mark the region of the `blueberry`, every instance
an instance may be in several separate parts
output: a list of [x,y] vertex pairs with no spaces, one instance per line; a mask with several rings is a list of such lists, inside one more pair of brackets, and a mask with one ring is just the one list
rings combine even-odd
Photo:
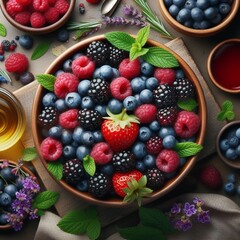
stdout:
[[197,8],[193,8],[191,11],[191,16],[194,21],[199,21],[203,20],[204,16],[204,12],[199,8],[195,7]]
[[142,162],[144,161],[136,161],[135,168],[141,172],[142,172],[142,173],[146,171],[146,167],[144,163]]
[[57,71],[57,73],[56,71],[54,75],[57,77],[58,76],[63,73],[65,72],[61,69]]
[[0,174],[3,179],[7,181],[12,181],[14,180],[16,176],[11,172],[12,168],[8,167],[4,167],[6,168],[1,169]]
[[101,78],[100,73],[100,68],[96,68],[93,74],[93,78]]
[[159,84],[157,79],[155,77],[151,77],[147,79],[146,82],[146,88],[150,90],[154,90]]
[[240,156],[240,145],[239,145],[235,148],[235,152],[239,158]]
[[137,105],[137,101],[135,97],[133,96],[130,96],[126,97],[123,101],[123,107],[128,111],[134,111],[136,109]]
[[226,182],[228,183],[224,184],[224,190],[227,194],[232,195],[234,195],[236,192],[236,188],[235,184],[234,184],[231,182]]
[[93,145],[94,141],[94,137],[92,132],[88,131],[84,131],[82,135],[82,143],[87,146],[89,146]]
[[52,106],[54,107],[55,105],[55,101],[56,103],[57,98],[55,94],[51,92],[46,93],[43,97],[42,100],[43,107],[44,106]]
[[33,38],[29,35],[22,35],[19,37],[19,41],[18,39],[20,46],[21,46],[25,49],[31,49],[33,46]]
[[152,91],[148,89],[145,89],[141,91],[140,94],[140,101],[143,103],[151,103],[153,99],[153,95]]
[[114,75],[112,67],[108,65],[105,65],[101,66],[99,70],[100,72],[99,74],[101,75],[99,76],[105,80],[109,80],[112,79]]
[[231,6],[227,3],[221,3],[218,8],[219,9],[219,13],[223,15],[225,15],[229,13],[231,9]]
[[68,30],[64,29],[61,29],[57,31],[56,36],[57,41],[62,42],[67,42],[69,39],[70,34]]
[[0,55],[0,62],[3,62],[5,59],[4,55]]
[[185,6],[185,8],[190,10],[196,6],[196,1],[194,0],[187,0],[185,3],[184,8]]
[[170,14],[172,17],[176,17],[178,14],[180,10],[178,6],[174,5],[171,5],[168,10]]
[[143,126],[141,127],[140,127],[139,131],[139,135],[138,137],[140,141],[145,142],[150,139],[151,135],[152,137],[152,133],[151,130],[147,127]]
[[210,27],[210,25],[209,21],[205,20],[204,20],[200,22],[200,29],[206,29]]
[[103,137],[101,131],[99,130],[95,131],[93,133],[94,140],[95,142],[99,142],[103,141]]
[[63,66],[63,70],[66,72],[70,72],[71,74],[72,70],[72,59],[66,59],[68,60],[64,61]]
[[227,159],[231,160],[235,160],[237,157],[237,155],[234,149],[230,148],[226,150],[225,155]]
[[145,89],[145,80],[144,80],[140,77],[136,77],[131,80],[131,85],[132,89],[135,93],[139,93],[143,90]]
[[139,94],[135,94],[134,96],[136,100],[137,106],[143,105],[142,104],[142,103],[140,99],[140,95]]
[[88,185],[88,180],[84,179],[85,180],[82,180],[76,184],[76,189],[79,191],[83,192],[87,192],[88,191],[88,187],[89,183]]
[[76,152],[76,148],[70,145],[66,145],[65,147],[64,145],[63,152],[63,156],[68,159],[72,159],[75,158]]
[[185,0],[173,0],[173,4],[177,5],[176,6],[180,7],[184,6],[185,2]]
[[83,108],[90,109],[94,109],[95,105],[95,103],[93,99],[89,96],[85,96],[82,98],[81,105],[81,109],[85,109]]
[[151,122],[149,125],[150,130],[154,132],[158,132],[160,130],[160,126],[159,122],[155,120],[156,121]]
[[178,16],[179,19],[180,17],[181,22],[184,22],[190,19],[191,17],[191,11],[188,9],[184,8],[180,10],[177,16]]
[[197,7],[203,10],[204,10],[208,8],[210,3],[209,0],[197,0],[196,5]]
[[153,75],[154,67],[154,66],[147,62],[143,62],[141,65],[141,72],[144,76],[148,76],[148,77]]
[[49,133],[48,135],[53,138],[56,139],[60,139],[62,134],[62,127],[60,126],[54,126],[49,129]]
[[18,190],[16,186],[14,184],[10,184],[6,186],[5,185],[4,192],[7,193],[11,198],[15,198],[15,195]]
[[82,135],[84,131],[82,127],[79,126],[74,129],[72,137],[75,142],[80,143],[82,142]]
[[236,174],[234,173],[230,173],[227,177],[227,182],[230,182],[235,184],[237,182],[237,178],[238,178]]
[[175,132],[173,128],[171,127],[161,127],[158,134],[160,136],[158,137],[164,138],[165,136],[170,135],[175,136]]
[[106,164],[101,167],[101,172],[109,176],[112,176],[114,172],[114,168],[112,164]]
[[180,167],[184,166],[185,162],[186,164],[187,159],[185,158],[180,158]]
[[239,128],[237,129],[236,130],[235,134],[240,140],[240,128]]
[[5,213],[0,213],[0,225],[6,225],[8,222],[8,215]]
[[87,96],[88,95],[88,91],[90,86],[90,81],[86,79],[85,80],[81,80],[79,84],[78,85],[78,92],[83,98],[83,96]]
[[18,177],[15,182],[15,184],[18,189],[22,189],[23,187],[23,181],[22,183],[23,179],[22,177]]
[[95,110],[97,110],[101,115],[103,117],[107,116],[106,107],[105,105],[97,105],[95,106]]
[[65,98],[65,102],[68,107],[71,108],[78,108],[81,104],[81,97],[78,93],[74,92],[71,92],[67,94]]
[[211,6],[214,6],[219,4],[219,0],[209,0]]
[[184,22],[183,25],[189,28],[192,28],[193,26],[193,20],[188,20]]
[[164,0],[165,5],[168,7],[172,5],[173,4],[173,0]]
[[72,58],[74,60],[80,57],[81,56],[83,56],[83,53],[79,52],[78,52],[74,54]]
[[227,139],[224,139],[220,141],[220,145],[219,146],[222,151],[226,151],[230,146],[229,147],[229,143]]
[[71,144],[73,140],[72,136],[72,132],[68,130],[64,129],[63,128],[61,139],[62,144],[67,145]]
[[2,193],[1,195],[0,193],[0,206],[4,206],[3,207],[10,205],[12,201],[12,199],[10,195],[6,193]]
[[2,191],[3,190],[5,185],[4,181],[0,178],[0,191]]
[[112,112],[113,114],[117,114],[121,112],[123,107],[123,106],[122,102],[117,99],[113,98],[108,102],[108,107],[111,113]]
[[55,108],[60,112],[64,112],[67,108],[67,106],[64,100],[63,99],[60,99],[56,100],[55,104]]
[[239,139],[235,136],[234,136],[229,139],[228,140],[229,146],[235,148],[233,147],[237,147],[239,143]]
[[120,76],[120,74],[117,68],[112,68],[113,72],[113,78],[116,78]]
[[143,162],[147,168],[151,168],[155,166],[155,160],[156,160],[155,156],[151,155],[147,154],[149,155],[147,155],[143,158]]
[[201,29],[200,22],[198,21],[194,21],[193,24],[193,28],[196,29]]
[[212,20],[211,18],[211,23],[215,25],[218,25],[222,20],[222,15],[218,13]]
[[175,74],[176,78],[181,78],[185,77],[185,75],[182,69],[179,68],[175,70]]
[[175,137],[171,135],[168,135],[163,138],[163,142],[162,143],[164,148],[169,149],[173,149],[175,147],[176,143],[176,139]]
[[215,16],[216,18],[216,16],[218,12],[217,8],[213,7],[210,7],[204,10],[204,12],[205,18],[209,19],[213,19]]
[[35,80],[35,79],[34,75],[30,72],[26,71],[28,72],[25,72],[19,75],[19,81],[24,85],[26,85],[30,83]]
[[147,153],[147,152],[145,144],[141,142],[137,142],[133,145],[132,150],[133,154],[135,155],[136,159],[141,159],[148,154]]
[[86,156],[90,154],[90,149],[88,147],[84,146],[79,146],[76,151],[76,155],[77,159],[81,160]]

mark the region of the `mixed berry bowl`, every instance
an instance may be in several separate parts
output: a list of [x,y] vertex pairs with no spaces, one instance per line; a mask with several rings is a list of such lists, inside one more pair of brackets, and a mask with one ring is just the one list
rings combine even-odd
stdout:
[[[110,44],[104,36],[97,36],[80,42],[69,49],[54,61],[40,79],[47,75],[48,80],[54,79],[51,91],[39,86],[34,100],[32,116],[32,128],[34,141],[41,160],[44,165],[58,183],[77,196],[92,203],[107,206],[129,206],[123,199],[126,195],[125,188],[137,186],[141,188],[146,180],[147,191],[143,188],[141,193],[148,193],[148,198],[143,198],[145,202],[152,201],[163,196],[174,188],[185,178],[196,162],[196,154],[182,158],[176,148],[179,142],[186,146],[193,144],[200,146],[203,142],[206,125],[206,106],[203,92],[197,78],[191,69],[183,59],[165,46],[152,40],[147,40],[147,45],[160,47],[172,53],[180,64],[178,68],[158,68],[139,58],[129,62],[129,53],[119,49]],[[191,110],[182,109],[177,101],[183,103],[191,102],[195,107]]]

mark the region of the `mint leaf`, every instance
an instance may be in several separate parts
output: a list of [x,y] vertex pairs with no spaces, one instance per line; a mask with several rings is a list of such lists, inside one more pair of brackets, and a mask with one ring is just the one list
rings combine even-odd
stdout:
[[165,68],[169,68],[178,67],[179,65],[179,64],[175,56],[170,52],[169,51],[159,47],[150,47],[148,52],[143,56],[142,56],[144,60],[153,65],[157,67]]
[[230,121],[234,119],[235,117],[235,113],[233,111],[233,103],[229,100],[225,100],[227,101],[224,101],[221,107],[221,111],[219,112],[217,116],[217,120],[221,121],[228,120]]
[[47,168],[50,173],[58,180],[61,180],[62,179],[63,171],[63,167],[61,163],[57,162],[48,162],[47,164]]
[[226,119],[225,112],[221,111],[222,112],[219,112],[217,116],[217,120],[222,121],[224,121]]
[[130,52],[130,56],[129,56],[131,61],[141,56],[145,55],[148,51],[150,49],[145,48],[141,48],[140,52],[135,46],[135,48],[131,48]]
[[235,116],[234,112],[230,111],[227,111],[225,114],[226,119],[230,121],[234,119],[235,117]]
[[98,238],[100,236],[101,230],[101,224],[99,220],[100,219],[95,218],[97,219],[94,219],[90,222],[92,223],[88,225],[86,230],[87,236],[88,236],[90,240],[94,240]]
[[148,39],[150,32],[150,27],[149,25],[145,27],[140,29],[138,33],[137,32],[137,36],[135,42],[140,44],[141,47],[143,47],[146,43]]
[[42,87],[46,88],[47,90],[52,91],[54,90],[54,85],[56,78],[54,75],[48,74],[39,74],[41,75],[36,75],[36,79]]
[[38,209],[45,210],[51,207],[56,203],[59,198],[59,193],[52,191],[48,191],[50,190],[39,193],[37,196],[36,196],[33,202],[33,207]]
[[35,147],[30,147],[32,148],[27,148],[23,150],[22,155],[22,160],[25,161],[30,161],[37,158],[38,155]]
[[39,43],[34,50],[31,57],[31,60],[35,60],[39,58],[45,54],[48,50],[50,46],[50,43],[48,42],[41,42],[43,43]]
[[123,32],[119,32],[115,31],[116,32],[112,32],[105,34],[106,39],[113,45],[118,48],[126,51],[130,51],[131,48],[133,43],[135,43],[135,39],[128,34]]
[[5,26],[1,23],[0,24],[0,36],[5,37],[6,37],[7,33],[7,30]]
[[178,107],[184,110],[189,111],[193,111],[198,105],[198,104],[195,99],[186,99],[188,100],[178,101],[177,103]]
[[233,110],[233,103],[229,100],[227,100],[223,102],[222,106],[222,110],[224,111],[228,111]]
[[44,212],[46,211],[39,209],[38,208],[37,215],[41,217],[42,216],[46,213]]
[[86,172],[91,176],[93,176],[95,173],[96,169],[96,165],[94,160],[91,156],[87,155],[87,156],[83,158],[83,166]]
[[176,144],[175,149],[179,155],[180,158],[185,157],[187,157],[195,155],[203,149],[203,146],[193,142],[181,142]]

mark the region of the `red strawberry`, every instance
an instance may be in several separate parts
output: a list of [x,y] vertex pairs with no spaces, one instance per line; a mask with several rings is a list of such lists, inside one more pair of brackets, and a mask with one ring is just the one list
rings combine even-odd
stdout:
[[204,166],[201,170],[199,177],[200,182],[207,187],[214,190],[220,190],[222,186],[223,182],[222,177],[219,171],[215,166],[211,165],[206,165],[208,166]]
[[126,173],[121,173],[117,172],[113,175],[112,180],[113,186],[116,194],[122,197],[125,197],[126,194],[123,189],[125,188],[129,188],[127,184],[127,182],[132,181],[130,180],[135,179],[137,181],[144,175],[140,172],[136,170],[134,170]]
[[109,145],[105,142],[100,142],[96,144],[95,144],[91,151],[90,155],[94,160],[96,163],[101,165],[106,164],[112,160],[113,154],[112,150],[111,150]]
[[129,115],[126,113],[126,109],[125,109],[119,114],[112,114],[107,108],[107,112],[109,116],[104,118],[106,119],[103,123],[101,128],[102,134],[107,143],[108,143],[113,151],[114,152],[118,152],[129,149],[135,141],[137,139],[139,131],[138,121],[134,115]]
[[126,78],[130,80],[131,79],[140,75],[141,67],[140,60],[138,58],[132,61],[128,58],[122,61],[119,66],[119,72],[121,76]]
[[119,100],[124,100],[127,96],[131,96],[132,95],[132,91],[131,84],[129,80],[123,77],[118,77],[112,81],[110,85],[110,89],[112,96]]
[[155,120],[156,116],[157,110],[156,106],[152,104],[143,104],[136,108],[136,109],[134,113],[137,118],[138,118],[141,123],[149,123]]

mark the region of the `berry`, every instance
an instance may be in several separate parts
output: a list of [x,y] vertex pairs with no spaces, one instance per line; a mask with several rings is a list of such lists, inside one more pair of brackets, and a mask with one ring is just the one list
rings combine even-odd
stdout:
[[236,152],[235,149],[231,148],[230,148],[226,150],[225,154],[226,158],[230,160],[234,160],[238,157]]
[[125,172],[129,171],[133,169],[135,165],[135,159],[133,154],[129,151],[123,151],[118,153],[117,153],[113,155],[112,162],[113,168],[114,166],[115,171],[124,172]]
[[151,77],[147,79],[146,82],[146,88],[150,90],[154,90],[159,84],[157,79],[155,77]]
[[123,50],[117,48],[111,45],[110,47],[109,45],[109,61],[110,65],[114,67],[118,67],[118,66],[121,62],[121,61],[127,57],[127,52]]
[[49,6],[48,0],[33,0],[33,7],[35,11],[40,12],[46,12],[48,10]]
[[157,115],[157,119],[160,125],[162,126],[166,126],[173,125],[174,122],[178,114],[179,109],[175,106],[170,106],[168,107],[162,108],[158,110]]
[[68,30],[64,29],[61,29],[56,32],[56,37],[57,41],[62,42],[64,43],[68,41],[69,39],[70,34]]
[[238,146],[239,144],[239,139],[235,136],[234,136],[229,139],[228,140],[229,146],[234,148]]
[[78,120],[78,110],[76,109],[71,109],[69,110],[64,112],[59,115],[59,122],[60,126],[66,129],[73,129],[79,125]]
[[143,104],[136,108],[135,112],[134,110],[134,115],[138,118],[141,123],[149,123],[155,120],[156,116],[157,110],[156,106],[152,104]]
[[156,68],[154,71],[154,77],[158,80],[159,84],[165,84],[172,85],[175,79],[175,70],[172,68]]
[[50,6],[54,6],[56,2],[56,0],[48,0],[48,2]]
[[189,98],[193,98],[195,94],[195,92],[193,84],[188,79],[184,78],[178,78],[180,79],[176,79],[173,84],[176,95],[178,100],[185,100]]
[[20,53],[13,53],[9,55],[5,61],[5,67],[8,72],[16,73],[20,74],[26,71],[28,67],[29,63],[27,58],[24,54]]
[[76,92],[79,82],[78,78],[73,74],[69,73],[63,73],[59,75],[56,78],[54,85],[54,92],[58,98],[65,98],[68,93],[72,92]]
[[7,184],[9,185],[5,186],[4,191],[6,193],[12,198],[14,198],[17,191],[18,191],[17,187],[13,184]]
[[84,131],[82,135],[82,143],[86,146],[92,146],[94,143],[94,137],[92,132],[90,131]]
[[80,14],[84,14],[85,12],[85,5],[83,3],[79,3],[79,12]]
[[231,182],[228,182],[224,184],[224,191],[229,195],[234,195],[236,192],[236,188],[235,184]]
[[122,102],[114,98],[112,98],[108,103],[108,107],[110,111],[114,114],[118,114],[119,113],[122,111],[123,106]]
[[158,169],[162,171],[167,173],[171,173],[175,171],[179,166],[180,164],[180,158],[178,154],[173,150],[163,149],[159,154],[156,159],[156,165]]
[[132,95],[132,90],[130,82],[127,78],[123,77],[118,77],[111,82],[110,86],[110,90],[113,97],[119,100],[123,100],[127,97]]
[[151,168],[155,166],[155,162],[156,158],[154,155],[147,154],[143,159],[143,162],[146,167],[147,168]]
[[5,213],[0,213],[0,225],[4,225],[8,223],[8,215]]
[[87,147],[82,145],[78,147],[76,151],[76,155],[79,160],[83,160],[83,158],[84,158],[88,155],[90,154],[90,149]]
[[164,137],[162,141],[162,144],[165,149],[173,149],[175,146],[177,141],[175,137],[171,135],[167,135],[169,136]]
[[83,108],[90,109],[94,109],[95,103],[91,97],[90,96],[86,96],[82,98],[81,107],[81,109],[85,109]]
[[227,177],[227,181],[235,184],[237,182],[238,178],[237,174],[233,173],[230,173]]
[[231,7],[229,3],[223,3],[219,4],[219,8],[218,6],[219,10],[219,13],[223,15],[225,15],[229,13],[231,9]]
[[31,15],[30,20],[31,26],[34,28],[41,28],[45,26],[46,20],[42,13],[38,12],[33,12]]
[[13,181],[15,179],[15,175],[13,174],[11,170],[13,170],[9,167],[6,167],[0,170],[0,175],[7,181]]
[[72,66],[72,70],[73,74],[79,78],[80,80],[82,79],[86,79],[91,78],[95,69],[95,63],[88,58],[89,57],[84,56],[80,56],[80,57],[74,60],[73,59]]
[[134,145],[133,144],[131,151],[132,149],[132,152],[137,160],[143,159],[147,154],[146,145],[142,142],[135,142]]
[[162,142],[162,138],[161,138],[157,136],[153,136],[155,137],[152,137],[147,141],[146,146],[147,152],[150,154],[156,155],[159,154],[163,147]]
[[24,85],[26,85],[35,80],[35,79],[34,75],[30,72],[26,71],[28,72],[25,72],[19,75],[19,81]]
[[62,127],[60,126],[53,126],[53,127],[49,129],[49,136],[55,139],[60,139],[62,134]]
[[31,4],[32,4],[33,0],[16,0],[16,2],[23,6],[27,6]]
[[141,73],[145,76],[149,77],[153,75],[154,67],[154,66],[147,62],[143,62],[141,65]]
[[72,136],[72,132],[70,130],[64,129],[62,130],[61,141],[63,145],[66,145],[71,144],[73,140]]
[[62,99],[58,99],[57,101],[56,99],[55,105],[55,109],[56,107],[57,111],[62,112],[66,110],[67,108],[65,101]]
[[54,9],[55,7],[61,16],[62,16],[68,11],[69,7],[69,2],[65,0],[57,0],[54,6]]
[[158,134],[159,136],[159,137],[163,138],[168,135],[172,135],[175,136],[176,134],[175,135],[175,130],[171,127],[161,127]]
[[73,159],[68,161],[63,165],[63,177],[65,181],[71,184],[75,184],[81,180],[83,180],[82,179],[84,175],[84,171],[82,163],[82,161],[80,161],[77,159]]
[[20,36],[18,41],[20,45],[21,46],[25,49],[31,49],[33,45],[33,38],[29,35],[23,34],[25,35],[22,35]]
[[174,129],[177,135],[182,138],[190,138],[194,136],[197,132],[199,129],[200,125],[200,121],[199,116],[195,113],[186,111],[182,111],[180,112],[179,112],[174,125]]
[[139,140],[143,142],[148,141],[152,134],[149,128],[145,126],[141,126],[143,127],[140,127],[139,132]]
[[143,90],[145,89],[146,85],[146,83],[144,79],[140,77],[136,77],[131,80],[131,85],[133,92],[138,93],[139,93]]
[[88,80],[84,80],[80,81],[80,82],[78,86],[78,93],[82,96],[87,96],[90,85],[90,81]]
[[89,3],[94,4],[98,4],[101,0],[85,0]]
[[84,179],[85,180],[82,180],[76,184],[76,189],[79,191],[83,192],[87,192],[88,190],[88,186],[89,188],[88,184],[88,180]]
[[119,72],[121,76],[126,78],[128,79],[132,79],[140,75],[141,67],[140,60],[138,58],[132,61],[128,58],[122,61],[119,66]]
[[6,207],[7,206],[11,204],[12,200],[11,196],[9,194],[5,193],[1,193],[0,196],[0,206]]
[[51,106],[46,106],[48,107],[44,107],[40,114],[39,113],[38,120],[39,124],[43,127],[47,127],[49,128],[53,126],[53,125],[57,123],[57,119],[58,115],[56,110],[55,108]]
[[147,187],[151,188],[151,189],[155,190],[159,189],[163,187],[165,181],[165,177],[164,173],[157,168],[150,168],[152,169],[148,169],[145,175],[146,175],[147,179]]
[[83,109],[79,111],[78,119],[81,127],[85,130],[89,130],[92,131],[97,130],[101,128],[102,121],[102,117],[100,113],[97,111],[95,110]]
[[15,0],[10,0],[6,2],[6,10],[11,17],[13,17],[18,13],[24,11],[24,7],[21,5]]
[[215,166],[211,165],[207,165],[203,167],[200,172],[199,177],[200,182],[207,187],[214,190],[220,190],[220,187],[221,189],[223,183],[222,178],[222,177],[219,171]]
[[113,154],[113,153],[109,145],[105,142],[101,142],[96,144],[95,144],[90,153],[90,155],[94,160],[96,164],[103,165],[108,163],[112,160]]
[[67,94],[65,98],[65,102],[67,106],[67,107],[72,108],[78,108],[81,104],[81,98],[79,94],[75,92],[71,92]]
[[14,18],[15,21],[20,24],[25,26],[29,26],[30,25],[30,21],[31,13],[27,11],[25,11],[23,12],[17,13]]
[[1,47],[2,47],[4,51],[10,51],[11,42],[8,40],[3,40],[1,43]]
[[153,99],[152,91],[148,89],[145,89],[141,91],[139,97],[140,97],[140,101],[143,103],[151,103]]
[[123,101],[123,107],[128,111],[134,111],[136,109],[137,105],[137,101],[135,97],[133,96],[130,96],[126,97]]
[[99,73],[100,77],[107,81],[112,79],[114,74],[113,72],[113,68],[111,66],[107,65],[104,65],[99,68]]
[[62,154],[62,144],[61,142],[50,137],[46,137],[42,142],[40,148],[41,153],[44,159],[48,161],[54,161],[58,159],[59,159]]
[[53,7],[49,7],[44,13],[44,18],[45,16],[46,21],[48,24],[52,24],[58,21],[60,17],[59,13],[57,9]]

